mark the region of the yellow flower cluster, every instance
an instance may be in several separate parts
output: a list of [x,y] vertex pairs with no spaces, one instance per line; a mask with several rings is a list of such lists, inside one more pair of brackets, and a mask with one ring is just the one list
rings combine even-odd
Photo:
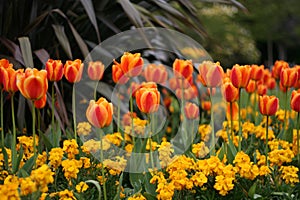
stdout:
[[[99,150],[101,149],[101,142],[99,141],[93,140],[95,139],[91,139],[83,143],[83,146],[81,147],[83,151],[83,152],[88,153],[95,153]],[[102,140],[102,150],[108,150],[110,147],[110,142],[104,137]]]
[[250,161],[250,157],[245,153],[241,151],[237,153],[233,162],[234,163],[238,173],[239,173],[241,177],[252,180],[256,178],[259,174],[259,169],[257,165]]
[[77,192],[80,193],[85,192],[88,188],[89,187],[85,182],[81,182],[77,184],[76,187],[75,186]]
[[201,136],[201,140],[205,142],[208,142],[210,138],[210,135],[212,130],[210,125],[208,124],[201,124],[200,126],[199,124],[198,131],[198,132]]
[[71,181],[72,178],[76,179],[77,177],[78,172],[79,174],[79,168],[83,167],[82,166],[82,162],[74,159],[65,159],[67,160],[63,160],[61,164],[63,168],[65,178],[68,180],[70,185],[72,184]]
[[281,178],[288,184],[290,184],[294,185],[295,183],[299,183],[299,179],[298,174],[299,169],[297,167],[293,166],[281,166],[280,169],[281,174]]
[[[33,150],[33,138],[31,135],[30,137],[26,136],[20,136],[18,137],[19,143],[17,145],[17,150],[20,150],[21,145],[22,146],[24,153],[25,159],[29,159],[33,154],[34,153]],[[38,136],[36,136],[35,142],[36,140],[36,145],[38,145]]]
[[295,156],[294,153],[291,148],[292,146],[291,144],[286,141],[282,140],[275,139],[275,140],[270,141],[268,144],[271,150],[268,155],[268,157],[271,166],[277,165],[280,166],[284,163],[290,163],[294,157]]
[[120,132],[116,132],[112,134],[109,134],[105,135],[105,138],[111,143],[117,146],[120,146],[123,140],[123,138]]
[[[134,134],[139,135],[143,135],[146,127],[147,121],[148,120],[143,120],[137,117],[136,117],[134,118],[133,119],[134,130]],[[132,130],[131,129],[131,125],[128,125],[124,127],[125,130],[123,131],[127,134],[130,134]]]
[[162,168],[165,168],[172,160],[171,156],[174,151],[175,150],[171,147],[171,143],[164,141],[159,146],[158,150],[159,154],[159,156],[160,164]]
[[36,160],[36,167],[40,167],[41,166],[47,162],[47,154],[44,150],[42,153],[43,154],[39,154]]
[[157,172],[152,178],[150,181],[150,183],[154,184],[155,183],[159,184],[157,186],[156,193],[157,191],[157,196],[156,196],[158,200],[172,200],[173,194],[174,196],[174,191],[175,187],[173,184],[168,182],[165,178],[163,172]]
[[[258,138],[262,140],[266,140],[266,128],[262,126],[262,124],[261,124],[257,126],[255,126],[254,133],[257,139]],[[269,129],[268,132],[268,140],[270,141],[274,139],[275,137],[274,133],[272,129]]]
[[110,168],[109,173],[112,175],[118,175],[123,171],[124,171],[127,164],[127,160],[122,157],[118,156],[117,157],[116,155],[115,160],[108,159],[104,160],[103,164],[104,164],[105,167]]
[[50,152],[49,153],[49,164],[55,169],[57,169],[61,164],[64,152],[60,147],[55,147],[57,148],[52,148]]
[[209,152],[209,150],[207,146],[206,146],[204,142],[199,142],[201,143],[193,144],[192,147],[192,151],[196,156],[198,158],[202,158],[206,156]]
[[127,200],[146,200],[146,198],[141,194],[137,194],[139,195],[135,195],[133,196],[128,198]]
[[74,195],[73,191],[72,191],[65,189],[65,190],[57,192],[51,193],[49,196],[52,198],[56,196],[59,196],[60,197],[59,200],[76,200],[75,196]]
[[75,139],[70,139],[72,140],[65,140],[63,143],[63,151],[67,153],[69,159],[74,159],[77,154],[79,154],[78,145]]
[[80,136],[86,136],[91,132],[91,128],[92,128],[90,124],[91,123],[85,122],[80,122],[79,124],[78,122],[77,129],[77,134]]
[[14,199],[15,200],[19,200],[21,199],[18,191],[19,184],[18,179],[17,177],[10,175],[5,178],[4,183],[3,185],[0,185],[0,195],[1,199],[6,200],[10,200]]
[[30,176],[32,180],[36,182],[37,186],[38,189],[43,192],[47,192],[48,190],[48,184],[53,183],[54,181],[54,177],[53,179],[54,172],[52,172],[48,165],[45,164],[40,167],[32,171]]

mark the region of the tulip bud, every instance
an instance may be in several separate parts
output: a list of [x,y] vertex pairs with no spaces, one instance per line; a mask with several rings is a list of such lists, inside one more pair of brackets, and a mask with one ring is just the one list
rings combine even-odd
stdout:
[[252,68],[250,76],[251,79],[257,81],[261,79],[262,79],[264,71],[264,66],[262,65],[260,66],[256,65],[252,65],[251,68]]
[[22,74],[24,70],[22,69],[15,70],[12,68],[7,68],[7,69],[2,71],[3,81],[3,89],[6,91],[10,93],[14,93],[14,92],[18,91],[17,82],[17,78],[18,74]]
[[2,87],[4,76],[6,72],[5,70],[13,67],[14,66],[10,63],[9,62],[7,59],[1,59],[0,62],[0,88],[2,88]]
[[221,67],[219,62],[214,63],[210,61],[205,61],[199,65],[198,70],[199,68],[199,73],[198,78],[203,85],[203,86],[208,87],[217,87],[222,83],[222,79],[224,74],[223,68]]
[[296,83],[298,79],[298,72],[293,68],[284,68],[286,69],[282,69],[280,75],[280,83],[283,87],[288,88],[294,87],[294,86]]
[[122,84],[124,84],[130,79],[126,76],[125,76],[120,66],[120,64],[119,64],[115,62],[115,63],[112,67],[112,77],[114,82],[117,83]]
[[125,75],[128,77],[132,77],[137,76],[141,73],[144,62],[143,59],[139,53],[132,54],[128,52],[126,52],[122,55],[121,60],[121,62],[119,63],[114,60],[114,64],[119,66],[123,73]]
[[191,77],[193,72],[193,65],[191,60],[185,60],[175,59],[175,60],[173,64],[173,70],[175,74],[175,76],[183,76],[185,78]]
[[250,79],[251,69],[249,65],[242,66],[236,65],[235,65],[231,71],[230,79],[231,79],[233,85],[237,88],[245,88],[248,84]]
[[267,94],[267,86],[266,86],[263,84],[259,84],[257,90],[258,95],[262,96]]
[[157,111],[160,101],[160,92],[156,89],[158,88],[148,87],[140,87],[136,92],[135,94],[136,98],[136,102],[138,107],[141,112],[146,113],[152,113]]
[[102,128],[110,125],[110,124],[112,120],[113,111],[113,107],[112,103],[108,103],[108,102],[105,98],[101,97],[101,99],[100,97],[96,103],[94,100],[91,100],[88,107],[86,111],[86,116],[89,122],[94,126],[98,128]]
[[275,62],[273,67],[272,70],[272,75],[275,79],[279,79],[280,77],[280,76],[282,69],[289,68],[289,64],[287,62],[280,60],[279,60]]
[[152,81],[156,83],[163,83],[167,80],[168,76],[168,74],[165,67],[162,65],[150,64],[145,68],[144,73],[144,75],[147,82]]
[[96,62],[89,62],[88,71],[87,70],[88,75],[91,80],[98,81],[102,79],[105,67],[103,63],[99,61],[94,61]]
[[266,115],[268,116],[275,115],[276,112],[279,106],[279,100],[278,98],[274,96],[270,96],[264,95],[265,96],[260,96],[259,101],[259,108],[262,115]]
[[[238,119],[238,104],[237,102],[233,102],[232,104],[231,102],[231,107],[229,102],[227,105],[227,109],[226,116],[227,120],[231,120],[232,119],[233,121],[237,121]],[[232,107],[232,111],[231,109]]]
[[250,80],[246,88],[245,89],[247,93],[254,93],[256,89],[256,81],[255,81],[251,79]]
[[63,75],[63,65],[61,61],[62,60],[54,60],[50,59],[46,62],[45,69],[47,72],[47,77],[49,81],[58,81],[62,79]]
[[46,93],[41,99],[34,101],[34,106],[39,109],[44,108],[46,104],[47,97]]
[[239,91],[236,87],[235,88],[231,82],[227,82],[223,84],[222,88],[222,92],[224,97],[227,102],[232,102],[236,101],[239,97]]

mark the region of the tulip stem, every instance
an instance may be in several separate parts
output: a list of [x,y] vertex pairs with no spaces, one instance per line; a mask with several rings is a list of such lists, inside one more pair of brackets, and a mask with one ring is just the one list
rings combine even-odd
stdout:
[[266,159],[267,166],[269,167],[268,154],[268,125],[269,117],[267,114],[266,118],[267,116],[266,123],[266,145],[265,149]]
[[211,143],[212,147],[211,155],[214,156],[215,156],[215,139],[214,124],[214,119],[213,104],[213,100],[212,96],[213,94],[212,89],[214,88],[210,87],[210,93],[211,109],[211,126],[212,130],[211,135],[212,135],[212,139]]
[[286,132],[287,119],[286,116],[287,118],[287,106],[288,92],[288,88],[286,88],[285,97],[284,105],[285,103],[284,108],[285,110],[284,115],[283,130],[284,136]]
[[77,135],[76,126],[77,128],[76,123],[76,96],[75,83],[73,84],[72,99],[72,105],[73,115],[74,131],[74,136],[76,143],[77,141]]
[[134,149],[135,143],[134,133],[134,129],[133,114],[133,98],[132,94],[133,90],[132,92],[132,88],[130,85],[130,109],[131,125],[131,134],[133,146]]
[[1,121],[1,144],[4,149],[5,144],[4,143],[4,129],[3,124],[4,126],[3,119],[3,91],[1,88],[1,94],[0,99],[1,103],[0,101],[1,117],[0,115]]
[[102,130],[99,128],[97,128],[100,138],[100,156],[101,168],[102,180],[103,186],[103,190],[104,200],[107,200],[106,188],[105,179],[104,167],[103,158],[104,158],[103,155],[103,130]]
[[14,104],[14,94],[11,94],[11,106],[12,118],[13,130],[12,147],[12,162],[14,166],[13,167],[13,172],[14,174],[17,170],[15,165],[17,162],[16,141],[16,130],[15,121]]
[[51,99],[52,103],[52,118],[51,123],[52,121],[52,128],[51,126],[53,137],[54,141],[53,139],[53,145],[54,147],[58,146],[56,144],[57,139],[56,136],[56,132],[54,126],[55,126],[54,123],[55,125],[54,120],[55,120],[54,115],[55,110],[54,109],[55,104],[54,93],[54,88],[55,90],[54,85],[54,81],[52,85],[51,97],[52,101]]
[[34,157],[36,157],[36,133],[35,126],[36,116],[34,102],[32,102],[32,125],[33,139],[33,143]]
[[241,88],[239,88],[239,92],[238,105],[239,109],[238,107],[238,112],[239,128],[239,132],[238,137],[239,135],[238,142],[238,151],[241,151],[241,144],[242,134],[241,119],[241,96],[242,98],[241,93]]
[[297,126],[298,124],[297,131],[297,155],[298,165],[300,165],[300,152],[298,151],[300,151],[299,147],[300,147],[299,141],[300,143],[299,138],[300,140],[300,112],[298,112],[297,115]]
[[94,99],[96,102],[97,94],[97,90],[99,82],[98,79],[95,84],[94,93]]
[[149,114],[148,117],[149,129],[150,127],[149,136],[149,143],[150,149],[149,147],[150,153],[150,158],[151,168],[154,168],[154,164],[152,152],[152,138],[151,140],[152,134],[152,129],[153,131],[152,126],[152,121],[154,118],[153,119],[153,114]]
[[253,103],[254,107],[254,115],[253,113],[254,124],[257,125],[257,119],[256,115],[257,109],[257,104],[256,106],[257,102],[257,81],[255,81],[255,85],[254,100],[254,105]]

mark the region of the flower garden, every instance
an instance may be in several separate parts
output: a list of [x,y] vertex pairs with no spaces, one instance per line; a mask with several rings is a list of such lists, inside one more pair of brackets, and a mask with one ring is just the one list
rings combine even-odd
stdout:
[[[85,64],[80,59],[65,61],[49,59],[41,71],[35,68],[17,69],[6,59],[0,59],[1,111],[0,190],[0,199],[129,199],[241,199],[300,199],[299,173],[300,159],[300,66],[291,66],[285,61],[276,61],[271,69],[256,65],[234,65],[231,70],[224,71],[219,62],[204,61],[195,67],[192,60],[175,59],[169,67],[159,64],[146,64],[140,53],[126,53],[112,61],[110,78],[114,84],[125,91],[117,92],[117,102],[112,101],[99,93],[98,85],[107,72],[100,60]],[[31,123],[22,130],[16,126],[16,93],[20,93],[28,102],[27,112]],[[95,87],[90,99],[80,102],[76,102],[76,85],[80,84],[85,73]],[[60,83],[63,79],[71,85],[72,97],[69,116],[65,110],[62,92],[65,88]],[[65,115],[71,122],[68,127],[62,126],[58,116]],[[80,104],[85,108],[84,113],[77,113],[75,107]],[[4,129],[4,120],[10,117],[9,128]],[[41,127],[42,117],[47,118],[46,129]],[[122,104],[128,104],[128,112],[122,113]],[[85,120],[80,121],[76,119],[80,114]],[[137,76],[142,77],[142,81],[134,81]]]

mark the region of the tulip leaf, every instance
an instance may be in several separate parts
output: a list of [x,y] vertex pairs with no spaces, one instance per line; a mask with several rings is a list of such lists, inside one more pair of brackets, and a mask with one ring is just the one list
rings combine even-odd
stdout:
[[156,200],[157,199],[156,196],[153,195],[147,192],[143,193],[143,196],[146,197],[147,200]]
[[135,193],[142,190],[142,185],[144,181],[143,182],[144,178],[144,175],[141,173],[130,173],[129,176],[130,182],[134,189],[134,193]]
[[28,67],[33,68],[34,66],[32,54],[31,45],[28,37],[20,37],[22,38],[18,38],[20,45],[21,51],[25,66]]
[[36,160],[37,156],[32,156],[32,157],[28,159],[21,169],[20,169],[18,173],[19,173],[19,177],[21,173],[23,176],[24,174],[27,175],[23,172],[27,172],[25,173],[30,174],[33,167],[36,162]]
[[142,20],[140,14],[135,8],[132,3],[128,0],[118,0],[118,3],[120,3],[124,11],[127,15],[130,20],[131,20],[134,25],[138,27],[142,27],[143,25]]
[[12,153],[12,173],[14,174],[18,171],[20,163],[23,157],[23,151],[24,153],[23,148],[21,144],[19,152],[19,156],[17,158],[17,154],[16,151],[18,151],[14,148],[11,149]]
[[94,180],[88,180],[84,182],[87,183],[91,183],[96,186],[96,187],[98,191],[99,195],[98,199],[100,200],[102,195],[101,188],[100,184],[98,184],[100,183]]
[[57,25],[52,25],[53,28],[56,36],[58,40],[65,52],[69,58],[70,59],[72,59],[72,53],[70,45],[68,38],[65,33],[64,28],[63,26]]
[[44,49],[38,49],[40,50],[36,50],[33,52],[42,63],[44,65],[50,57],[49,53]]
[[147,193],[153,197],[154,195],[154,198],[157,194],[156,192],[156,188],[155,184],[151,184],[150,181],[152,177],[153,176],[149,173],[146,173],[144,177],[145,179],[144,183],[145,185],[145,189],[146,193]]
[[256,181],[250,188],[248,192],[248,196],[252,199],[253,199],[255,194],[257,183]]
[[93,25],[97,35],[98,42],[100,43],[101,39],[100,40],[100,35],[98,27],[95,13],[93,5],[91,0],[81,0],[81,2],[86,11],[87,14],[92,24]]
[[18,45],[17,45],[13,42],[10,40],[6,38],[0,37],[0,40],[3,45],[11,52],[13,56],[17,61],[23,65],[24,65],[24,61],[22,56],[21,51]]

